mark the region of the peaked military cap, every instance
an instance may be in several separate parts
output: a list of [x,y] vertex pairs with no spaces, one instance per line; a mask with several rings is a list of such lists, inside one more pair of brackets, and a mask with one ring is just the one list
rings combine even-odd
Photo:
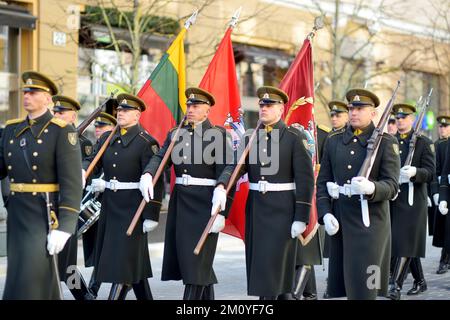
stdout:
[[356,88],[357,89],[352,89],[347,92],[346,97],[346,98],[348,102],[348,106],[349,108],[354,107],[358,107],[369,106],[378,107],[380,103],[379,99],[375,94],[368,90],[364,89]]
[[398,103],[400,104],[395,104],[393,107],[393,111],[396,116],[396,118],[403,118],[408,115],[413,114],[416,112],[416,107],[413,105],[409,103]]
[[22,74],[23,85],[22,88],[22,92],[39,91],[49,92],[52,96],[58,94],[58,90],[56,85],[50,78],[43,74],[38,72],[32,71],[27,71]]
[[388,120],[388,123],[395,123],[396,118],[394,114],[392,113],[391,113]]
[[52,100],[54,104],[53,108],[53,112],[57,112],[70,111],[70,110],[74,111],[78,111],[82,108],[78,101],[75,100],[69,97],[60,95],[56,95],[52,97]]
[[341,101],[335,100],[328,102],[328,106],[330,110],[330,115],[333,115],[337,113],[346,112],[348,113],[348,109],[347,104]]
[[215,105],[215,99],[212,94],[200,88],[194,87],[190,87],[192,88],[187,88],[185,91],[185,95],[187,99],[187,103],[188,105],[193,104],[207,104],[211,106]]
[[147,108],[145,102],[138,97],[130,94],[122,93],[117,96],[118,105],[117,109],[133,109],[143,111]]
[[439,115],[436,119],[439,124],[442,125],[450,125],[450,115]]
[[275,87],[267,86],[262,86],[264,87],[260,87],[257,91],[257,95],[259,99],[259,103],[260,105],[271,104],[277,104],[279,103],[283,104],[287,103],[289,99],[287,94],[282,90]]
[[99,116],[96,119],[94,123],[94,126],[103,126],[110,125],[115,126],[117,123],[117,119],[108,113],[104,112],[100,112]]

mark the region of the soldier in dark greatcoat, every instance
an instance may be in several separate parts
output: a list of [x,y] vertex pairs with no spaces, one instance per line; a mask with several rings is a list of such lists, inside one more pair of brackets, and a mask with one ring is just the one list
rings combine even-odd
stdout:
[[[295,272],[298,244],[298,236],[303,233],[309,220],[314,184],[314,180],[311,155],[308,151],[308,143],[305,134],[295,128],[287,126],[281,119],[285,104],[288,100],[287,94],[276,88],[266,86],[258,89],[257,94],[259,98],[260,112],[260,119],[264,128],[260,129],[251,146],[251,151],[239,173],[241,175],[247,173],[250,184],[246,207],[246,225],[245,236],[248,295],[258,296],[262,299],[291,299],[294,288]],[[218,188],[227,186],[231,174],[236,165],[229,165],[218,180]],[[239,145],[238,159],[244,148],[249,144],[249,134],[246,134],[244,142]]]
[[[232,162],[233,158],[232,140],[224,128],[211,124],[207,117],[211,107],[215,104],[214,97],[208,92],[199,88],[188,88],[185,92],[187,100],[186,121],[182,126],[167,166],[173,165],[176,176],[175,186],[170,196],[166,229],[162,273],[162,280],[182,280],[185,287],[183,300],[214,300],[213,284],[218,282],[212,266],[215,254],[219,233],[225,225],[225,219],[231,206],[231,200],[228,207],[221,206],[221,210],[199,255],[193,253],[195,247],[215,208],[211,203],[211,197],[220,198],[221,203],[227,202],[225,190],[214,191],[217,180],[228,162]],[[141,179],[144,198],[148,200],[153,188],[152,178],[158,169],[164,156],[167,152],[175,129],[171,129],[161,150],[148,164]]]
[[[96,166],[97,170],[103,169],[104,175],[103,179],[93,179],[91,186],[93,192],[103,192],[100,218],[99,219],[94,261],[94,277],[99,282],[113,283],[109,296],[109,300],[125,299],[128,290],[132,287],[138,300],[146,300],[153,299],[147,279],[152,275],[147,239],[147,233],[155,229],[158,224],[162,193],[162,183],[158,183],[155,189],[155,198],[145,206],[139,226],[131,236],[127,236],[126,232],[139,205],[142,200],[142,196],[139,187],[139,179],[146,165],[152,156],[158,152],[159,148],[157,141],[148,134],[139,124],[140,113],[146,109],[145,103],[137,97],[129,94],[118,94],[117,99],[119,104],[117,108],[117,122],[120,128],[113,136],[100,160]],[[94,152],[83,164],[85,170],[99,151],[97,147]],[[100,139],[99,146],[104,144],[110,132],[106,132]]]
[[[325,144],[317,185],[317,205],[320,223],[324,223],[326,232],[330,235],[330,254],[327,291],[330,297],[341,297],[346,296],[350,299],[375,299],[377,295],[386,296],[388,287],[390,248],[390,231],[389,202],[396,194],[398,189],[399,164],[398,145],[390,134],[383,135],[369,178],[359,177],[358,174],[366,155],[369,140],[375,128],[372,121],[376,115],[375,109],[379,104],[378,96],[365,89],[353,89],[346,93],[349,110],[349,126],[344,130],[329,135]],[[370,223],[368,227],[362,222],[362,200],[367,201]]]
[[395,104],[393,109],[396,116],[398,131],[396,135],[399,145],[399,150],[401,162],[401,166],[399,179],[400,185],[398,196],[390,203],[391,217],[392,248],[391,255],[397,259],[391,278],[392,283],[389,293],[390,298],[396,300],[400,299],[403,282],[407,274],[409,265],[414,279],[414,284],[412,289],[408,291],[407,295],[417,294],[426,290],[427,286],[424,277],[420,257],[425,257],[427,214],[428,202],[427,184],[432,181],[435,170],[435,161],[434,146],[431,140],[423,136],[418,136],[415,146],[414,154],[410,165],[404,165],[410,149],[410,141],[413,134],[412,128],[414,121],[415,106],[407,103]]

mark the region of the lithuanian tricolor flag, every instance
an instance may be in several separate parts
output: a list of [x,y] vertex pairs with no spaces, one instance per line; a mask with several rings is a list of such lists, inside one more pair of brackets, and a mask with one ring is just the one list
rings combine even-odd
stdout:
[[146,102],[147,108],[145,112],[141,115],[140,122],[143,127],[162,145],[170,128],[174,127],[182,119],[186,110],[185,85],[185,64],[184,39],[187,29],[183,28],[168,50],[161,59],[159,63],[137,95]]

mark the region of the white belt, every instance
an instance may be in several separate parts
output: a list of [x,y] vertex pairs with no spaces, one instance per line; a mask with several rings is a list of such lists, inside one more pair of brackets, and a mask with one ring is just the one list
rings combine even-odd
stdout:
[[115,191],[120,190],[124,190],[139,189],[139,182],[120,182],[117,180],[111,180],[105,182],[105,188]]
[[438,176],[437,178],[438,180],[439,185],[441,181],[441,176]]
[[217,181],[213,179],[201,178],[196,178],[186,174],[183,174],[182,177],[177,177],[175,181],[176,184],[180,184],[186,186],[194,185],[199,186],[215,186],[217,182]]
[[339,186],[339,193],[342,194],[346,195],[346,196],[350,197],[354,195],[361,195],[361,193],[359,193],[355,192],[355,191],[351,184],[344,184],[343,186]]
[[258,191],[263,193],[275,191],[284,191],[295,190],[296,186],[294,182],[290,183],[270,183],[266,181],[260,181],[257,183],[250,183],[249,185],[249,189],[251,190]]

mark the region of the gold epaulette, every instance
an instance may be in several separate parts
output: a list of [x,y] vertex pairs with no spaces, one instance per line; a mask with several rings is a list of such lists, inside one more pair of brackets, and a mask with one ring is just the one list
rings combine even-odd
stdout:
[[60,127],[65,128],[63,127],[67,126],[67,122],[61,119],[53,117],[50,122],[55,124],[59,126]]
[[26,119],[20,118],[15,119],[7,120],[5,125],[7,126],[10,125],[19,123],[25,120]]
[[345,132],[345,130],[337,130],[339,131],[334,131],[330,133],[327,137],[327,139],[332,137],[338,134],[341,134]]
[[319,123],[318,128],[328,133],[331,132],[331,128],[328,127],[324,125],[320,124]]

